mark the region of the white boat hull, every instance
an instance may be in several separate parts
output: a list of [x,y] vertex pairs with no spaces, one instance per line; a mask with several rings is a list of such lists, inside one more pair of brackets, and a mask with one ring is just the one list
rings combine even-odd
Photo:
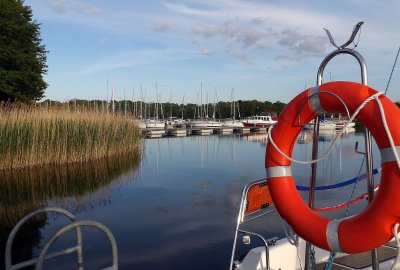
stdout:
[[[334,123],[330,123],[320,122],[319,129],[322,130],[335,130],[336,128],[336,124]],[[306,130],[313,130],[314,128],[314,124],[308,124],[303,128]]]
[[137,125],[138,125],[139,129],[143,130],[146,129],[146,123],[142,121],[136,121]]
[[342,129],[345,125],[346,123],[346,129],[350,128],[354,128],[355,127],[355,123],[353,122],[337,122],[336,125],[336,129]]
[[154,121],[150,120],[146,122],[146,129],[164,129],[165,125],[165,123],[160,121]]
[[186,125],[193,129],[194,128],[217,128],[222,127],[222,126],[221,122],[213,121],[194,121],[190,122]]
[[[321,121],[319,127],[320,130],[338,130],[343,128],[346,123],[347,123],[346,128],[353,128],[355,127],[355,123],[354,122],[334,121]],[[306,130],[312,130],[314,129],[314,125],[312,122],[311,124],[307,124],[304,128]]]
[[225,121],[222,123],[222,127],[231,128],[243,128],[244,126],[242,122],[241,121],[233,120],[227,120],[229,121]]

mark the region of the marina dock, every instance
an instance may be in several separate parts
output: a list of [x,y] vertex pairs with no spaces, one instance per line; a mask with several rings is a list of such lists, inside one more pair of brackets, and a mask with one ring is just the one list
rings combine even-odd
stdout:
[[175,128],[173,129],[146,129],[142,130],[142,131],[146,138],[150,138],[173,137],[177,137],[192,136],[196,135],[200,136],[219,135],[230,135],[234,133],[244,134],[255,133],[263,133],[267,132],[267,128]]

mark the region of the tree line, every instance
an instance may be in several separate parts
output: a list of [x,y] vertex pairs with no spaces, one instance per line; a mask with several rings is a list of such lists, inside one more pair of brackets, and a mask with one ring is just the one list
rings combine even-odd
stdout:
[[[167,102],[161,103],[124,100],[110,102],[105,100],[87,100],[75,99],[67,102],[63,102],[48,100],[35,103],[35,105],[40,106],[54,107],[55,106],[68,107],[72,110],[83,110],[108,111],[111,113],[123,114],[137,118],[154,118],[165,119],[170,117],[174,117],[186,119],[194,119],[208,117],[208,118],[223,119],[233,118],[238,119],[244,119],[251,116],[265,113],[269,113],[273,116],[278,116],[287,104],[279,101],[273,103],[269,101],[247,100],[239,100],[234,102],[234,106],[232,102],[227,102],[221,101],[215,104],[205,104],[201,106],[193,103],[181,104]],[[400,101],[395,103],[400,109]]]
[[67,102],[63,102],[48,100],[35,103],[39,106],[46,106],[51,107],[60,106],[64,107],[67,106],[72,110],[77,110],[84,109],[104,111],[105,110],[116,113],[120,113],[133,116],[137,118],[154,118],[156,117],[160,119],[165,118],[174,117],[186,119],[192,119],[208,117],[208,118],[223,119],[231,118],[242,119],[254,115],[259,115],[263,113],[269,113],[273,115],[278,115],[282,110],[286,104],[279,101],[273,103],[268,101],[248,100],[239,100],[233,103],[221,101],[215,104],[206,104],[200,105],[192,103],[180,104],[167,102],[161,103],[124,100],[117,101],[93,100],[87,100],[75,99]]

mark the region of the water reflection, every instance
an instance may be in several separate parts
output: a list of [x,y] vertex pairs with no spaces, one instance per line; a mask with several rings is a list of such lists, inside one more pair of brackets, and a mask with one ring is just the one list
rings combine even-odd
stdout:
[[[142,154],[139,152],[130,155],[108,160],[104,159],[93,162],[84,163],[70,164],[63,166],[50,166],[33,169],[25,169],[4,171],[0,171],[0,178],[2,181],[0,187],[0,242],[1,246],[0,251],[3,256],[6,240],[11,230],[18,221],[27,214],[51,202],[65,204],[68,198],[73,198],[77,203],[79,208],[74,211],[81,211],[92,206],[87,205],[94,201],[93,195],[96,191],[109,185],[110,183],[118,181],[122,176],[126,178],[126,174],[134,174],[139,166]],[[42,237],[40,229],[44,227],[48,218],[46,214],[41,214],[30,220],[24,228],[17,236],[14,244],[13,257],[18,261],[25,260],[31,258],[33,252],[33,248],[39,244]],[[108,203],[107,199],[100,196],[101,197],[94,199],[103,203]],[[4,266],[4,257],[1,256],[0,264]],[[135,175],[131,175],[128,179],[133,179]],[[85,201],[85,197],[90,198]]]
[[[229,262],[241,190],[248,182],[265,176],[264,162],[266,133],[256,133],[247,135],[217,136],[190,136],[178,138],[165,138],[145,140],[144,154],[140,163],[132,162],[119,172],[107,171],[102,172],[93,167],[85,169],[96,171],[84,180],[90,183],[81,183],[83,171],[70,176],[71,185],[62,181],[54,190],[43,193],[47,185],[51,185],[50,180],[41,180],[41,189],[32,187],[22,194],[31,192],[31,201],[35,200],[34,196],[39,196],[39,202],[45,204],[49,202],[49,197],[60,205],[76,205],[72,200],[76,198],[86,202],[101,196],[103,189],[112,194],[106,197],[113,202],[105,207],[96,207],[78,214],[80,219],[94,219],[104,224],[113,232],[118,244],[120,265],[120,269],[225,269]],[[341,138],[329,157],[319,163],[318,185],[341,182],[356,176],[362,164],[362,156],[354,152],[355,141],[362,139],[364,135],[355,133]],[[353,187],[341,190],[316,191],[317,208],[335,204],[349,198]],[[309,166],[293,164],[293,173],[297,185],[308,185],[310,174]],[[275,218],[273,222],[267,221],[254,225],[262,231],[277,236],[284,237],[279,219]],[[299,160],[310,160],[312,144],[296,142],[293,152],[293,157]],[[91,246],[100,250],[90,249],[97,262],[103,258],[108,258],[109,250],[103,243]],[[69,269],[65,261],[56,260],[53,269]],[[322,155],[332,142],[319,141],[319,147]],[[364,183],[359,183],[355,196],[365,192]],[[95,174],[101,174],[104,179],[94,184]],[[140,165],[140,174],[130,175],[134,169]],[[65,172],[48,172],[49,175],[60,174],[69,175]],[[35,183],[39,176],[32,176],[29,181]],[[16,202],[8,205],[23,205],[15,198]],[[78,184],[86,186],[80,188],[72,186]],[[37,228],[41,228],[42,224],[38,221]],[[3,188],[2,193],[11,192]],[[306,198],[308,193],[302,192]],[[11,197],[6,200],[12,201]]]
[[116,158],[110,160],[106,159],[100,160],[94,162],[71,164],[63,166],[50,166],[33,169],[27,169],[0,171],[0,178],[3,182],[0,186],[0,219],[2,225],[10,225],[14,224],[26,213],[42,205],[45,201],[52,200],[60,200],[66,197],[71,197],[78,198],[91,193],[100,188],[116,180],[122,175],[128,172],[134,172],[139,166],[141,154],[136,153],[127,156]]
[[[253,133],[245,134],[241,137],[245,140],[251,142],[257,142],[261,144],[262,146],[266,146],[267,141],[268,137],[268,133],[264,132],[260,132],[262,133]],[[301,144],[308,144],[312,143],[313,137],[313,130],[304,130],[299,133],[296,143]],[[338,135],[339,131],[340,130],[336,130],[332,129],[333,130],[320,130],[319,133],[318,141],[331,141]],[[344,133],[340,136],[345,137],[355,133],[355,128],[348,128],[343,132]]]
[[244,134],[242,138],[247,141],[252,142],[257,142],[261,144],[262,146],[266,146],[268,135],[268,133],[263,132],[261,133],[254,133]]

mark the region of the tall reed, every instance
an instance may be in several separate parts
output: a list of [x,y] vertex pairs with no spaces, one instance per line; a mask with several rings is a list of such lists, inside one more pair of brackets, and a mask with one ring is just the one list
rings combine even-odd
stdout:
[[133,118],[126,116],[105,111],[94,111],[87,109],[76,109],[72,110],[65,106],[43,107],[31,105],[17,104],[8,105],[4,103],[0,108],[0,169],[30,167],[48,164],[61,164],[94,160],[139,150],[141,134]]

